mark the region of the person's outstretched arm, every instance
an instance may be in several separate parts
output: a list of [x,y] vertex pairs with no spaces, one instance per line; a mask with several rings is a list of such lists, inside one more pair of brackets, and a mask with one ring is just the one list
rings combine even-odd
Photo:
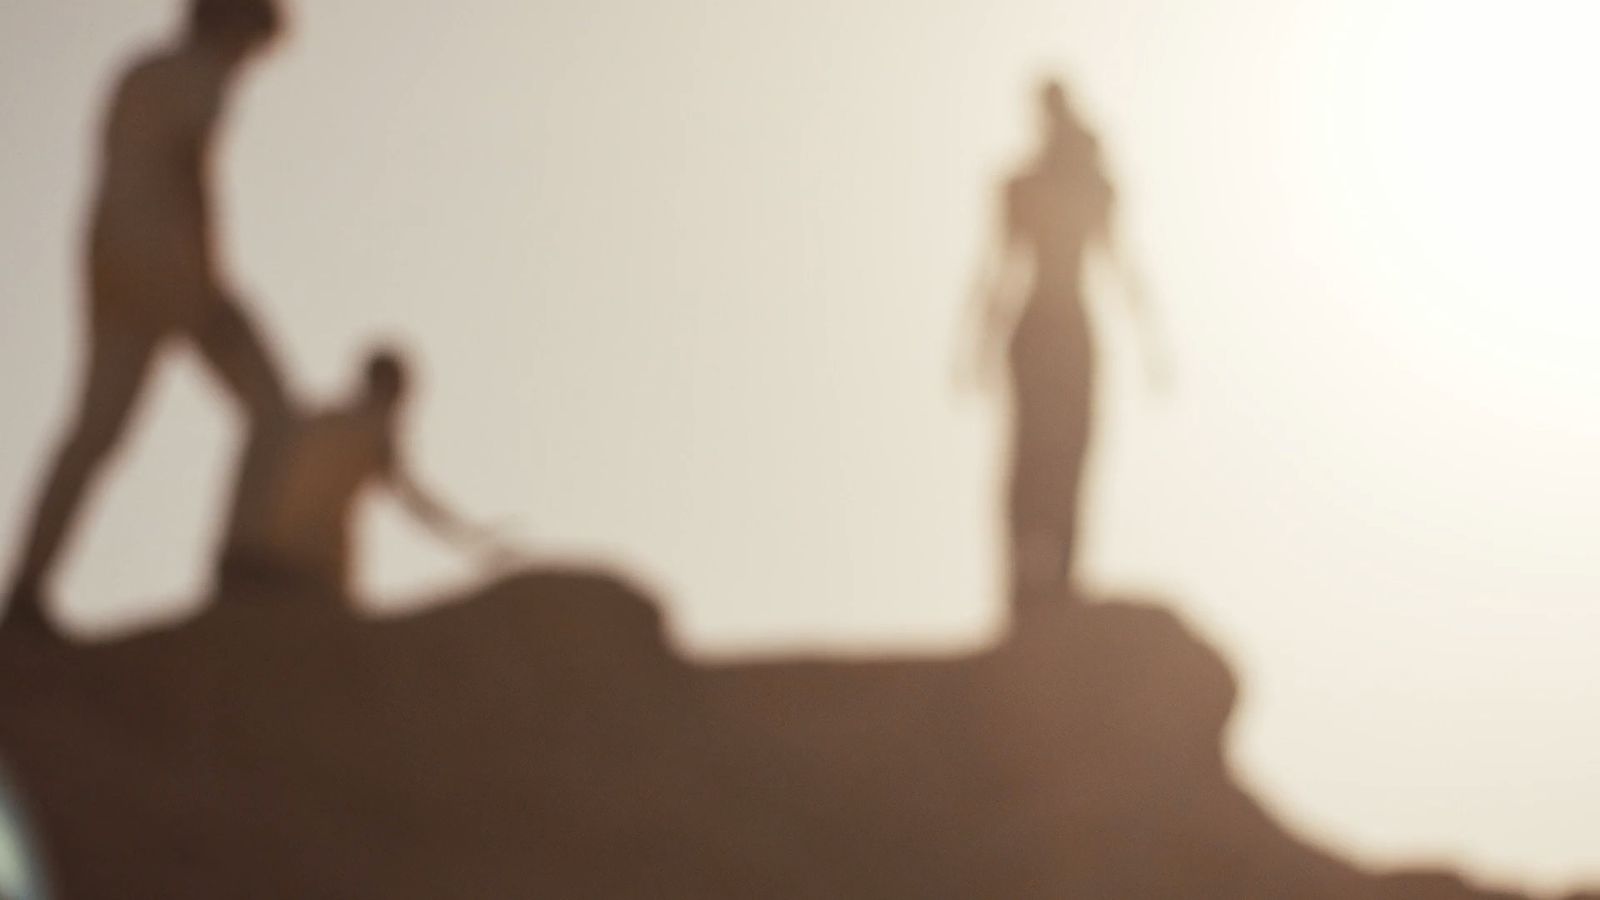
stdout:
[[425,489],[402,468],[396,467],[389,475],[389,486],[404,509],[417,521],[442,540],[468,552],[484,557],[486,561],[504,562],[522,554],[508,543],[496,530],[471,521],[460,515],[431,492]]

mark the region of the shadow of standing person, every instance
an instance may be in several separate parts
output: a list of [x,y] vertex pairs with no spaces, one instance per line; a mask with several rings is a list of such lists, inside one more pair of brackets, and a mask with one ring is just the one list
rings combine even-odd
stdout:
[[125,432],[127,422],[160,351],[179,338],[190,340],[236,402],[255,420],[283,415],[287,402],[278,369],[220,269],[216,247],[209,170],[211,152],[230,90],[246,64],[272,43],[282,25],[273,0],[191,0],[185,32],[176,43],[139,58],[123,76],[113,96],[105,125],[100,172],[87,239],[87,363],[76,410],[38,497],[27,539],[9,591],[4,622],[51,635],[45,600],[50,575],[84,499]]
[[[979,293],[980,371],[991,369],[1004,347],[1011,390],[1011,453],[1006,514],[1012,602],[1060,594],[1071,582],[1077,550],[1084,467],[1094,420],[1097,349],[1082,291],[1084,261],[1092,247],[1116,254],[1110,229],[1115,193],[1102,169],[1097,141],[1070,108],[1064,87],[1051,81],[1039,91],[1043,143],[1034,158],[1003,186],[997,245],[987,261]],[[1125,294],[1150,336],[1144,302],[1129,277]],[[1149,356],[1158,382],[1158,355]]]

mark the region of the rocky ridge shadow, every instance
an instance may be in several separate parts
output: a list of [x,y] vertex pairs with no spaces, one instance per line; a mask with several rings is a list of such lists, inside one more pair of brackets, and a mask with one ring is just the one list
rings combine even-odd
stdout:
[[1038,606],[994,649],[962,657],[854,662],[803,660],[707,667],[678,658],[664,641],[658,607],[637,587],[601,572],[553,569],[509,578],[474,595],[403,619],[364,620],[311,597],[226,596],[193,622],[104,645],[51,647],[0,631],[0,739],[33,806],[63,898],[339,898],[542,897],[1293,898],[1297,900],[1511,898],[1518,895],[1479,890],[1446,873],[1369,874],[1286,832],[1233,778],[1220,748],[1236,692],[1226,663],[1166,610],[1128,602]]

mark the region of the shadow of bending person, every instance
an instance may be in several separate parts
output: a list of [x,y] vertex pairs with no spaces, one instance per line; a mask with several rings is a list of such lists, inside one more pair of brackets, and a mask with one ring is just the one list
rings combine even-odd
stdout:
[[391,490],[404,509],[441,538],[484,555],[486,561],[505,568],[517,555],[488,531],[466,522],[420,486],[403,460],[397,435],[408,395],[409,370],[399,352],[382,347],[368,355],[359,389],[346,402],[317,412],[288,411],[284,416],[256,420],[240,460],[231,507],[216,571],[218,597],[265,592],[347,601],[356,597],[351,573],[357,505],[369,486]]
[[[1102,168],[1097,141],[1072,110],[1063,86],[1049,81],[1039,92],[1043,142],[1034,158],[1002,187],[997,243],[986,261],[978,291],[979,374],[991,372],[1004,348],[1011,391],[1011,455],[1006,513],[1011,598],[1014,603],[1060,594],[1071,582],[1079,538],[1083,475],[1094,416],[1097,348],[1082,292],[1084,260],[1095,247],[1119,263],[1111,231],[1114,191]],[[1126,298],[1151,339],[1146,305],[1131,274],[1121,265]],[[1153,345],[1149,358],[1156,384],[1165,380]]]
[[50,576],[83,500],[120,440],[158,354],[175,339],[189,339],[235,401],[255,419],[280,415],[287,402],[280,375],[259,335],[220,270],[215,241],[209,159],[229,93],[246,64],[272,43],[282,24],[272,0],[192,0],[184,33],[174,44],[140,58],[126,71],[113,95],[104,129],[100,174],[92,209],[87,248],[87,364],[74,414],[41,489],[9,593],[4,621],[51,634],[46,604]]

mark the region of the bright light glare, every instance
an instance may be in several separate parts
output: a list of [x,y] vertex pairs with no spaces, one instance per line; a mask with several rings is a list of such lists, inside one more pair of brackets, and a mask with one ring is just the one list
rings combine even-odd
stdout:
[[1387,260],[1403,329],[1418,331],[1436,359],[1426,360],[1492,397],[1559,410],[1600,390],[1600,289],[1592,245],[1600,199],[1600,127],[1592,113],[1594,84],[1600,84],[1600,57],[1593,53],[1591,37],[1600,27],[1600,7],[1589,4],[1482,4],[1441,2],[1397,5],[1352,27],[1360,29],[1332,97],[1331,126],[1348,128],[1348,139],[1336,143],[1349,155],[1331,162],[1371,257]]

